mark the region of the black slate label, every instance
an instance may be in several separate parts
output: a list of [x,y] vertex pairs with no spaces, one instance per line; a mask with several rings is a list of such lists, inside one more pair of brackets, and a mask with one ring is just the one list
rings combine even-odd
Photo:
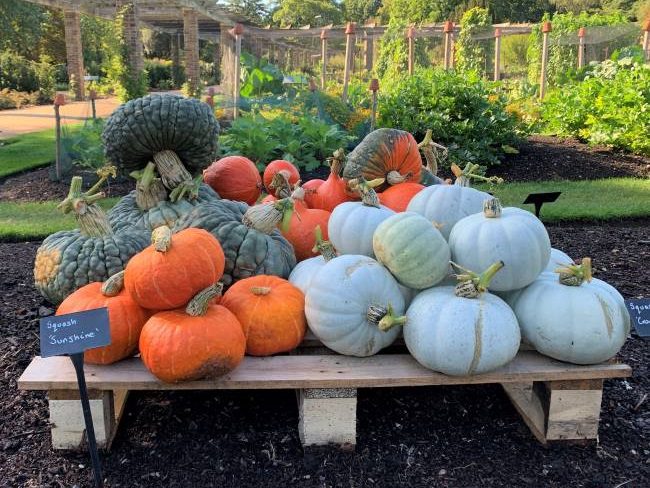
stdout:
[[640,299],[626,300],[626,305],[630,314],[632,323],[639,336],[646,337],[650,337],[650,298]]
[[45,317],[40,320],[40,340],[42,357],[80,353],[86,350],[107,345],[111,343],[108,310],[106,307],[86,311],[56,316]]

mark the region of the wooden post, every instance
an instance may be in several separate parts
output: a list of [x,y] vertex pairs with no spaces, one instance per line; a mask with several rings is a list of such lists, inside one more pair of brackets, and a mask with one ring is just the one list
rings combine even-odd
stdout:
[[372,71],[373,67],[374,53],[374,37],[366,32],[364,39],[364,66],[366,71]]
[[547,77],[548,54],[549,46],[549,34],[552,30],[552,23],[547,21],[543,24],[542,29],[542,33],[543,37],[542,44],[541,72],[540,77],[540,93],[539,91],[540,100],[543,100],[546,91]]
[[345,63],[343,87],[342,100],[347,103],[348,88],[352,66],[354,53],[354,38],[355,30],[353,22],[348,22],[345,32],[346,36],[346,44]]
[[584,67],[585,61],[586,48],[585,41],[585,28],[581,27],[578,32],[578,38],[579,42],[578,47],[578,67],[579,69]]
[[61,127],[60,106],[65,105],[65,98],[63,94],[57,94],[54,101],[55,123],[56,148],[55,151],[55,173],[57,181],[61,181],[62,177],[61,152]]
[[414,72],[414,36],[415,34],[413,26],[409,26],[407,31],[408,49],[408,72],[409,76],[412,76]]
[[96,120],[96,102],[97,94],[96,90],[90,90],[89,95],[91,103],[92,117],[93,120]]
[[451,69],[453,61],[452,62],[453,40],[452,38],[453,34],[454,25],[452,21],[446,21],[443,28],[444,38],[445,36],[444,47],[444,69],[447,70]]
[[645,58],[646,62],[650,61],[650,17],[644,23],[643,29],[644,31],[643,39],[643,43],[642,47],[645,54]]
[[377,102],[377,94],[379,87],[379,83],[377,78],[373,78],[370,83],[369,89],[371,90],[372,94],[372,101],[371,124],[371,130],[374,130],[376,126]]
[[238,114],[240,95],[240,68],[241,47],[243,28],[242,24],[236,23],[233,29],[233,33],[235,37],[234,76],[234,82],[233,97],[234,101],[233,116],[234,120],[238,118],[239,112]]
[[494,78],[493,76],[494,81],[500,81],[500,68],[501,58],[500,54],[501,46],[501,33],[500,28],[495,28],[494,33],[495,42],[494,65]]

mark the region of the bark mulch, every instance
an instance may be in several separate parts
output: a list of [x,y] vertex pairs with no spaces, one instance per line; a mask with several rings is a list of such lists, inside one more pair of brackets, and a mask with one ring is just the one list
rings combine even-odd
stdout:
[[[359,391],[358,420],[358,444],[355,452],[345,452],[332,447],[302,450],[297,433],[297,410],[294,391],[133,392],[111,453],[102,455],[107,487],[216,487],[229,486],[372,487],[419,486],[468,487],[650,487],[650,349],[647,341],[633,336],[621,351],[620,359],[634,367],[633,378],[605,381],[599,441],[585,445],[552,445],[546,448],[536,442],[498,385],[473,386],[367,389]],[[38,243],[0,244],[3,266],[0,281],[0,487],[91,487],[89,459],[86,453],[64,453],[51,450],[45,393],[17,391],[16,380],[38,350],[38,317],[53,312],[32,286],[31,268]],[[650,259],[649,220],[603,224],[555,225],[548,228],[553,244],[575,257],[589,254],[594,260],[597,276],[612,283],[627,297],[648,296],[650,275],[645,268]]]

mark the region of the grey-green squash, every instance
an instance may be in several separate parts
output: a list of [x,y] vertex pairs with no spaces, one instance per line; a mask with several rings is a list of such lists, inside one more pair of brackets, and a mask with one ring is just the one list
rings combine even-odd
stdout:
[[70,294],[88,283],[105,281],[113,275],[123,270],[131,257],[149,245],[150,241],[150,233],[146,230],[134,228],[126,228],[116,231],[112,228],[103,210],[94,203],[104,195],[98,191],[105,178],[85,193],[81,193],[82,181],[81,177],[73,177],[68,196],[59,206],[65,213],[74,212],[79,229],[57,232],[47,237],[37,251],[34,267],[35,286],[44,297],[53,304],[58,305]]
[[173,228],[174,232],[190,227],[202,228],[210,232],[219,240],[225,255],[225,270],[222,280],[226,286],[238,280],[260,274],[276,275],[286,279],[296,264],[296,259],[293,247],[281,234],[276,228],[268,233],[261,232],[244,224],[242,220],[249,207],[247,204],[224,199],[200,204],[196,206],[188,213],[177,220]]

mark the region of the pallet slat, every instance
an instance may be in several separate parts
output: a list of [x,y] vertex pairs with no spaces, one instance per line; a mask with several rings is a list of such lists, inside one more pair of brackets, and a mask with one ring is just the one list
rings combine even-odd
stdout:
[[[483,375],[454,377],[433,372],[422,367],[408,354],[388,354],[362,358],[333,355],[287,355],[262,358],[246,357],[241,365],[232,373],[217,380],[188,382],[177,384],[166,384],[159,381],[148,372],[139,358],[133,358],[108,366],[85,365],[86,381],[89,389],[108,390],[190,390],[213,389],[277,389],[300,388],[357,388],[495,383],[516,383],[537,381],[599,379],[631,376],[631,368],[625,364],[613,363],[585,366],[577,366],[553,360],[532,351],[520,351],[516,358],[504,368]],[[72,364],[67,357],[40,358],[35,357],[18,381],[19,388],[25,390],[56,390],[77,388],[76,376]]]

